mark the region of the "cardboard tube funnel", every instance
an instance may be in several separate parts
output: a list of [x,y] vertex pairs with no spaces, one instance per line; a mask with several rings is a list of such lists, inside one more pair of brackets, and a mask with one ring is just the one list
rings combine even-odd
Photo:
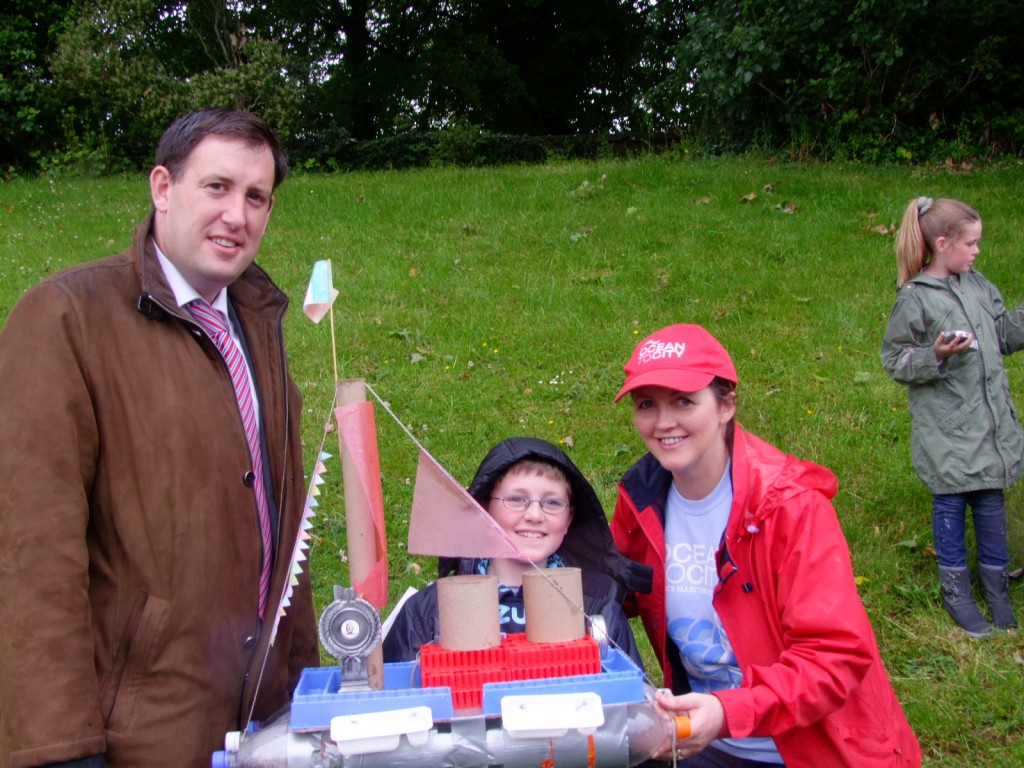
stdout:
[[[339,445],[343,474],[346,526],[350,579],[353,585],[358,584],[369,575],[376,561],[375,534],[372,510],[368,505],[368,496],[360,490],[361,481],[357,465],[339,431]],[[365,380],[346,380],[335,383],[338,408],[366,402]],[[377,439],[374,433],[371,438]]]
[[[367,495],[359,490],[360,481],[358,468],[339,431],[339,448],[341,453],[350,580],[353,585],[359,584],[368,577],[376,561],[375,531],[372,510],[368,505]],[[344,407],[366,401],[365,380],[336,380],[336,404],[339,410]],[[369,686],[375,690],[383,689],[383,664],[382,647],[379,643],[366,659]],[[376,441],[375,431],[371,438]]]
[[440,628],[440,644],[443,649],[460,651],[481,650],[498,647],[500,643],[500,627],[497,578],[493,575],[474,574],[447,577],[437,580]]
[[566,567],[528,571],[523,574],[523,591],[526,620],[527,641],[541,643],[554,643],[575,641],[585,637],[581,569]]

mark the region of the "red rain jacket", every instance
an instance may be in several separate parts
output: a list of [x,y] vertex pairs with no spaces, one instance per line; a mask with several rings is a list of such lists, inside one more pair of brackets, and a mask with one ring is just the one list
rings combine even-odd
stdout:
[[[848,547],[830,500],[839,488],[835,476],[825,468],[787,455],[736,425],[732,457],[733,506],[717,556],[719,581],[713,600],[744,676],[740,688],[716,692],[725,709],[727,737],[772,736],[788,768],[835,766],[866,768],[921,766],[921,750],[889,682],[868,617],[856,589]],[[654,567],[654,586],[649,594],[633,594],[626,602],[627,613],[640,615],[663,671],[666,685],[678,693],[688,689],[684,673],[666,630],[663,513],[671,476],[649,453],[623,476],[611,527],[617,546],[629,558]]]

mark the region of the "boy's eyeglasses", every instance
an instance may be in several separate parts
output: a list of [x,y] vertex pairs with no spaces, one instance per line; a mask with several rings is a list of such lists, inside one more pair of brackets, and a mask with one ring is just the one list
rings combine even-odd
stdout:
[[524,512],[534,503],[538,504],[543,513],[550,515],[561,514],[570,508],[571,504],[567,500],[551,497],[540,499],[530,499],[521,495],[511,495],[490,498],[501,501],[505,508],[511,511],[520,513]]

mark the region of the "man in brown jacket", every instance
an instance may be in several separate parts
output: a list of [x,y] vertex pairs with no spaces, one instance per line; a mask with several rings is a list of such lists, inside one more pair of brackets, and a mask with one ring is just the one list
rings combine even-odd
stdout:
[[[201,110],[177,120],[162,137],[150,179],[153,212],[137,229],[132,248],[116,256],[70,268],[31,288],[12,310],[0,334],[0,612],[0,766],[205,767],[227,732],[269,716],[287,702],[302,668],[318,663],[316,629],[308,580],[303,576],[271,647],[270,634],[304,505],[299,394],[288,372],[281,328],[288,300],[254,261],[287,163],[276,135],[259,117],[235,111]],[[262,449],[250,452],[232,372],[189,308],[199,297],[219,311],[246,360]],[[262,611],[259,584],[266,560],[271,579]],[[262,456],[262,482],[255,481],[256,456]]]

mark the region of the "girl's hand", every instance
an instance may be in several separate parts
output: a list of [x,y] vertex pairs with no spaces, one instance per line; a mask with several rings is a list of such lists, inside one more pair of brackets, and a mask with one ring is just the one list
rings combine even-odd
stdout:
[[944,341],[945,333],[940,333],[934,344],[936,359],[938,363],[953,355],[966,351],[970,346],[974,339],[973,334],[969,333],[965,335],[957,335],[948,343]]
[[[725,721],[724,709],[718,698],[707,694],[690,693],[680,696],[675,696],[666,691],[658,691],[656,698],[656,705],[670,715],[687,715],[690,719],[691,734],[688,738],[676,741],[676,758],[681,759],[700,753],[710,742],[721,734]],[[664,751],[657,755],[653,755],[653,759],[671,759],[671,744]]]

